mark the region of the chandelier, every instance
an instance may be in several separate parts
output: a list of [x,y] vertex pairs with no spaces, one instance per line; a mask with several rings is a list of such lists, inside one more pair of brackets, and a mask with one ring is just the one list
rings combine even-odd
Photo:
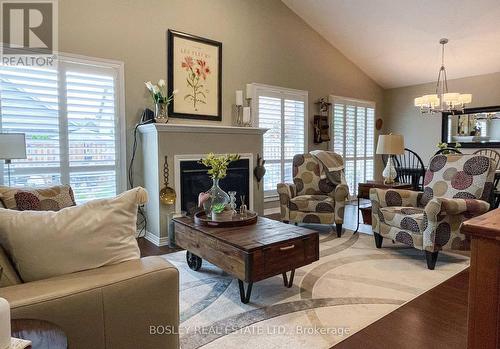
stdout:
[[472,94],[448,93],[448,86],[446,69],[444,65],[444,54],[445,46],[448,42],[448,39],[444,38],[439,41],[442,46],[442,63],[438,75],[436,86],[435,94],[424,95],[420,97],[415,98],[414,105],[419,108],[422,114],[427,113],[433,114],[434,113],[449,112],[453,114],[456,113],[462,113],[466,104],[472,103]]

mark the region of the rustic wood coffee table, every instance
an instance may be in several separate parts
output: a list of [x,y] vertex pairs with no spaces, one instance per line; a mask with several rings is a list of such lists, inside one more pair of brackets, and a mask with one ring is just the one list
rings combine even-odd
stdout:
[[[191,217],[174,218],[176,245],[187,250],[186,256],[189,267],[193,270],[199,270],[202,264],[202,258],[215,265],[234,277],[238,279],[241,300],[244,304],[249,302],[253,283],[274,276],[282,274],[285,287],[292,287],[295,269],[319,260],[319,237],[318,232],[268,219],[260,216],[256,224],[240,227],[209,227],[195,224]],[[244,281],[248,283],[248,287],[245,293]],[[286,275],[290,270],[290,278]]]

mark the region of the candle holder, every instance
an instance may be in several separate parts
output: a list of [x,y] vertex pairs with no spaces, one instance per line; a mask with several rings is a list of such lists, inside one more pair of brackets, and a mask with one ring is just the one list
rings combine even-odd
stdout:
[[235,105],[236,109],[234,123],[233,121],[234,126],[236,126],[240,127],[244,126],[242,116],[243,105]]

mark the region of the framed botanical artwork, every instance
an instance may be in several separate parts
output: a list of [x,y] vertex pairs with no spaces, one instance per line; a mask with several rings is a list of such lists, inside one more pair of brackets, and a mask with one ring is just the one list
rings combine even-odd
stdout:
[[222,121],[222,43],[189,34],[168,30],[168,94],[171,95],[173,91],[178,90],[169,106],[169,117],[218,121]]

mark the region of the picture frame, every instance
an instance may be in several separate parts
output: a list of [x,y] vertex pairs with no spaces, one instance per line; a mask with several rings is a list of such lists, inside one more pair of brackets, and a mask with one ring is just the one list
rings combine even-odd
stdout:
[[177,92],[168,107],[169,117],[175,118],[194,119],[212,121],[222,121],[222,43],[217,41],[169,29],[167,33],[168,59],[167,67],[168,95],[172,94],[175,89]]

